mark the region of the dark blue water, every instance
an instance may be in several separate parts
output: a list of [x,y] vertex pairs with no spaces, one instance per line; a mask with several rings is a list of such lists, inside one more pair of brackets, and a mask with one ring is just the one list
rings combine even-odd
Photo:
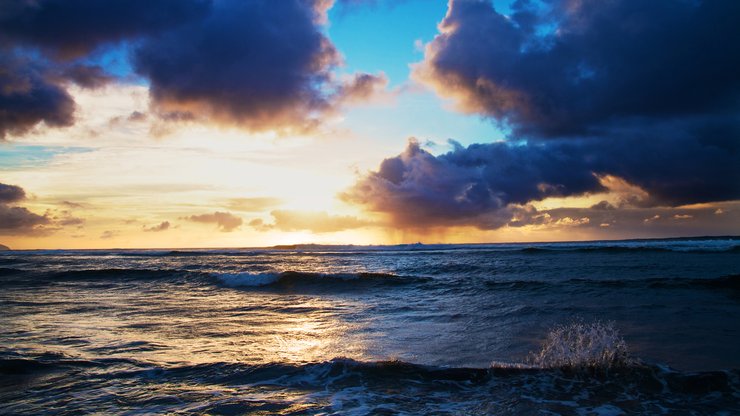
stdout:
[[[740,413],[740,239],[704,239],[625,242],[371,247],[300,246],[277,249],[181,250],[32,251],[0,253],[0,413],[39,414],[122,413],[297,414],[661,414]],[[624,353],[617,361],[582,361],[597,350]],[[577,347],[571,346],[573,328],[582,330]]]

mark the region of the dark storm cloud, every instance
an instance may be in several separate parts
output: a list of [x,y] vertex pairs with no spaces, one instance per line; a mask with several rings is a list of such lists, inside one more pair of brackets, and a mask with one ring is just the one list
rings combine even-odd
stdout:
[[[513,218],[530,218],[517,224],[556,223],[537,213],[532,214],[526,204],[554,196],[576,196],[605,190],[599,178],[616,177],[642,189],[647,195],[624,203],[643,208],[734,200],[740,199],[740,55],[736,52],[740,45],[740,2],[639,1],[635,0],[593,1],[548,0],[537,6],[526,0],[516,1],[511,17],[496,13],[490,1],[452,0],[437,37],[427,47],[424,61],[414,67],[414,76],[468,111],[502,122],[512,130],[508,143],[476,144],[435,157],[412,142],[402,155],[384,160],[378,171],[366,175],[341,197],[376,212],[388,214],[398,226],[471,225],[485,229],[510,225]],[[562,222],[584,226],[579,216]],[[592,209],[602,213],[610,210],[608,204]]]
[[227,1],[215,3],[212,12],[203,18],[156,37],[149,38],[135,51],[134,59],[136,70],[151,81],[150,94],[156,105],[165,113],[176,112],[215,122],[238,125],[254,130],[269,130],[275,128],[305,130],[318,123],[317,115],[331,106],[321,88],[329,79],[329,71],[338,61],[338,54],[329,40],[322,34],[317,23],[321,17],[315,2],[298,0],[273,1],[261,0]]
[[707,114],[738,114],[740,87],[740,26],[737,19],[740,14],[740,2],[730,1],[623,0],[606,2],[593,0],[545,0],[545,8],[536,8],[527,0],[515,2],[513,16],[507,17],[495,11],[490,1],[452,0],[446,17],[441,24],[441,33],[428,45],[424,62],[416,67],[415,76],[444,95],[454,98],[464,109],[509,122],[515,132],[535,136],[581,135],[601,130],[602,124],[629,118],[660,118]]
[[[265,0],[225,0],[214,2],[207,0],[123,0],[97,1],[73,0],[10,0],[0,4],[0,54],[24,56],[36,66],[54,69],[36,77],[37,93],[15,94],[13,103],[7,100],[1,104],[19,120],[13,133],[22,133],[42,120],[53,126],[71,125],[74,104],[65,89],[71,81],[85,88],[96,88],[111,80],[111,75],[95,64],[103,52],[122,45],[130,50],[134,70],[149,81],[154,114],[166,121],[195,121],[234,125],[255,131],[274,130],[285,132],[303,132],[317,127],[325,115],[335,112],[344,102],[361,100],[360,94],[383,83],[380,77],[369,76],[357,78],[363,85],[345,85],[331,78],[331,72],[340,61],[340,56],[321,29],[332,0],[286,0],[277,2]],[[23,68],[4,65],[3,77],[18,77]],[[35,100],[32,106],[20,100]]]
[[76,58],[91,52],[103,44],[149,35],[156,34],[187,21],[201,17],[210,10],[211,0],[107,0],[103,1],[89,0],[4,0],[0,5],[0,45],[11,46],[22,45],[41,48],[55,58]]
[[29,130],[41,121],[50,126],[58,127],[71,125],[74,121],[73,115],[75,106],[74,101],[64,88],[57,83],[44,67],[25,58],[0,51],[0,139],[4,139],[7,133],[21,134]]
[[740,192],[740,154],[701,140],[687,133],[671,135],[672,128],[640,133],[630,130],[617,140],[596,140],[562,139],[541,142],[474,144],[466,148],[456,144],[453,151],[436,157],[421,148],[416,141],[412,141],[401,155],[384,160],[377,171],[367,174],[341,196],[345,201],[362,205],[371,211],[389,214],[396,226],[415,227],[439,225],[471,225],[484,229],[493,229],[507,224],[513,215],[512,206],[521,206],[550,197],[566,197],[606,191],[599,178],[608,175],[621,178],[647,192],[650,198],[638,202],[644,206],[673,206],[695,203],[739,199]]
[[75,64],[63,69],[59,75],[60,79],[70,81],[84,88],[93,89],[101,87],[114,80],[114,77],[106,73],[102,67],[98,65],[91,65]]

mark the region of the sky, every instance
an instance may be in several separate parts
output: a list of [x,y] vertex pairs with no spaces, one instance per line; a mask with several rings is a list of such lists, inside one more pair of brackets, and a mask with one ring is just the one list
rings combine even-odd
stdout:
[[729,0],[535,0],[145,0],[7,0],[0,4],[0,243],[15,249],[105,248],[249,247],[304,243],[337,244],[465,243],[649,238],[740,234],[740,3]]

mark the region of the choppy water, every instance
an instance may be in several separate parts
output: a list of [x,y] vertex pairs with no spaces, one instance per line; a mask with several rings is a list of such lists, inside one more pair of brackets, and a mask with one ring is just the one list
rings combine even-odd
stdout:
[[[291,247],[282,249],[49,251],[0,252],[0,413],[21,414],[138,413],[287,414],[737,414],[740,408],[740,239],[705,239],[621,242],[371,247]],[[610,322],[621,334],[631,357],[628,363],[609,367],[565,368],[526,359],[536,356],[552,327],[574,323]]]

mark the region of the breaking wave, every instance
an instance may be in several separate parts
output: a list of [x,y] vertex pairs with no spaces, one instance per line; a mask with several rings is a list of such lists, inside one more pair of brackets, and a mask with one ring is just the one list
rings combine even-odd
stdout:
[[122,413],[129,411],[153,413],[243,414],[252,412],[271,414],[530,414],[534,413],[575,414],[655,414],[735,412],[740,410],[736,397],[740,392],[740,373],[736,370],[690,373],[674,371],[665,367],[636,364],[615,367],[609,372],[517,365],[495,365],[488,368],[450,368],[420,365],[399,361],[359,361],[345,358],[313,363],[277,363],[255,364],[218,362],[214,363],[160,366],[133,360],[100,359],[96,360],[77,359],[57,354],[47,354],[37,357],[10,357],[0,360],[0,374],[6,380],[32,386],[23,396],[15,396],[11,389],[0,393],[0,398],[14,399],[13,403],[0,404],[0,411],[10,413],[42,413],[50,408],[62,406],[69,413],[87,412]]
[[599,322],[588,323],[577,322],[556,327],[550,330],[539,352],[530,355],[529,362],[540,368],[594,369],[607,370],[616,367],[625,367],[636,362],[629,355],[626,343],[612,322],[605,323]]
[[364,272],[356,273],[334,273],[328,274],[291,271],[276,273],[225,273],[213,274],[222,284],[228,287],[250,287],[273,286],[310,285],[356,286],[369,285],[400,285],[425,282],[430,279],[418,277],[406,277],[393,274]]

